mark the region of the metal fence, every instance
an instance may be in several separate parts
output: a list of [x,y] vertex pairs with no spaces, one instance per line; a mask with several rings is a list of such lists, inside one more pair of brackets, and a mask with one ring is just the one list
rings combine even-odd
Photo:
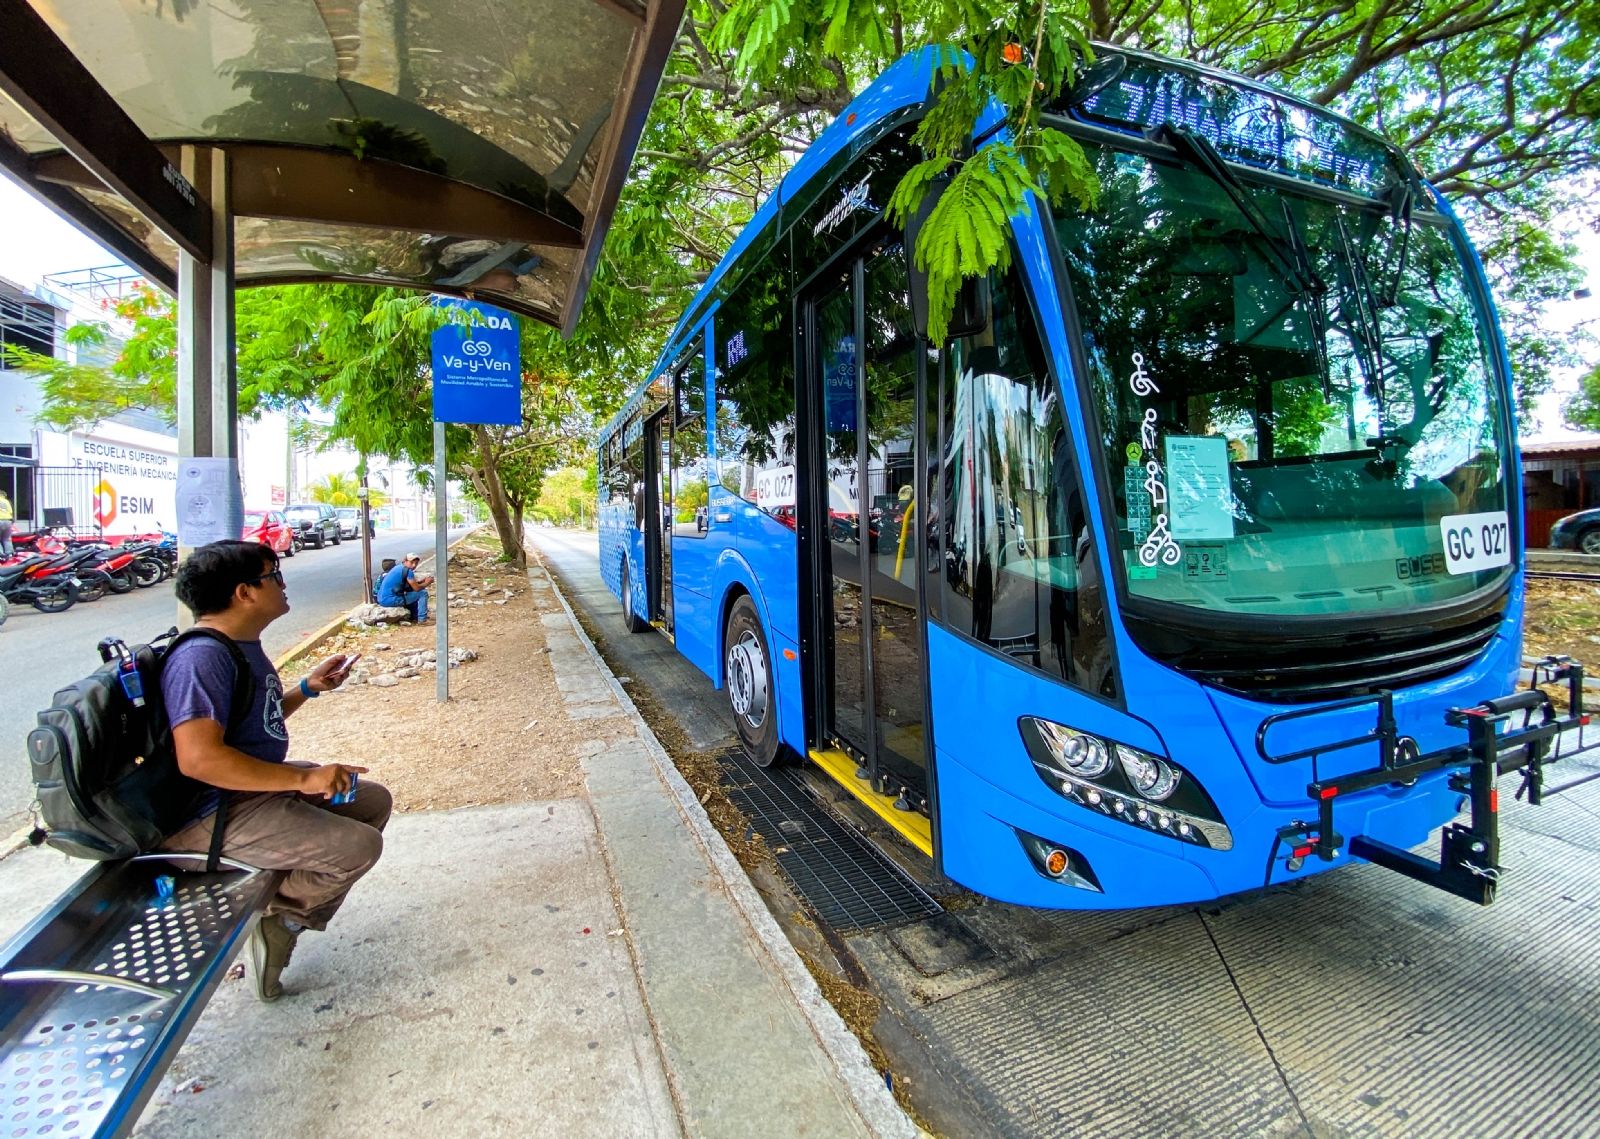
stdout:
[[31,528],[70,528],[74,534],[99,536],[102,532],[101,505],[97,488],[103,482],[103,468],[98,466],[68,467],[39,466],[33,468],[28,504],[17,503],[17,518],[31,521]]

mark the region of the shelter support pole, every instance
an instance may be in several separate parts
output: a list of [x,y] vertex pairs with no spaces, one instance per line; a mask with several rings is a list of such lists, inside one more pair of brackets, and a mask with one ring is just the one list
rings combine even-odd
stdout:
[[434,481],[436,516],[435,556],[436,648],[436,701],[443,704],[449,700],[448,575],[448,538],[449,514],[447,484],[445,423],[435,420],[434,425]]
[[[178,270],[177,361],[176,389],[179,439],[180,488],[183,484],[183,461],[197,457],[229,460],[221,498],[213,504],[226,535],[237,537],[243,528],[243,506],[238,467],[238,421],[234,303],[234,243],[227,153],[220,149],[184,145],[181,160],[183,176],[210,207],[211,261],[205,261],[180,248]],[[180,604],[178,616],[179,627],[186,627],[193,619]],[[175,528],[182,532],[184,519],[173,519]],[[179,557],[186,557],[192,549],[182,546]]]

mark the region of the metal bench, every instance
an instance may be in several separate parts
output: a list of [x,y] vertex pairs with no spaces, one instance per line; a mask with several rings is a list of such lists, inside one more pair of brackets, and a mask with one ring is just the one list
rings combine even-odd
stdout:
[[[281,875],[222,858],[225,869],[213,874],[176,872],[164,855],[145,855],[128,861],[99,864],[0,950],[0,1139],[126,1136],[281,880]],[[155,879],[170,874],[176,883],[170,897],[162,898]]]

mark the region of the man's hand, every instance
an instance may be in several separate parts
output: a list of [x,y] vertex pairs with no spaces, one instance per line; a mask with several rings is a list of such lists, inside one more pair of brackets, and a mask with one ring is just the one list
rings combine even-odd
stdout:
[[338,654],[324,660],[311,670],[306,678],[308,687],[315,692],[321,693],[330,691],[340,686],[346,678],[359,656],[352,654]]
[[302,768],[302,785],[299,792],[308,796],[319,795],[325,798],[331,798],[350,789],[350,773],[366,773],[368,768],[341,764],[330,764],[313,768]]

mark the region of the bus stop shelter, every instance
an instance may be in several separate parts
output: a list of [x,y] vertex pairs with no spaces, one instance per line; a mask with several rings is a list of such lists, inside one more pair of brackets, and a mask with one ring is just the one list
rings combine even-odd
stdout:
[[0,0],[0,165],[28,190],[178,298],[178,406],[181,457],[237,458],[233,291],[238,286],[318,281],[372,283],[471,297],[572,332],[683,12],[683,0],[518,0],[513,4],[427,0]]

